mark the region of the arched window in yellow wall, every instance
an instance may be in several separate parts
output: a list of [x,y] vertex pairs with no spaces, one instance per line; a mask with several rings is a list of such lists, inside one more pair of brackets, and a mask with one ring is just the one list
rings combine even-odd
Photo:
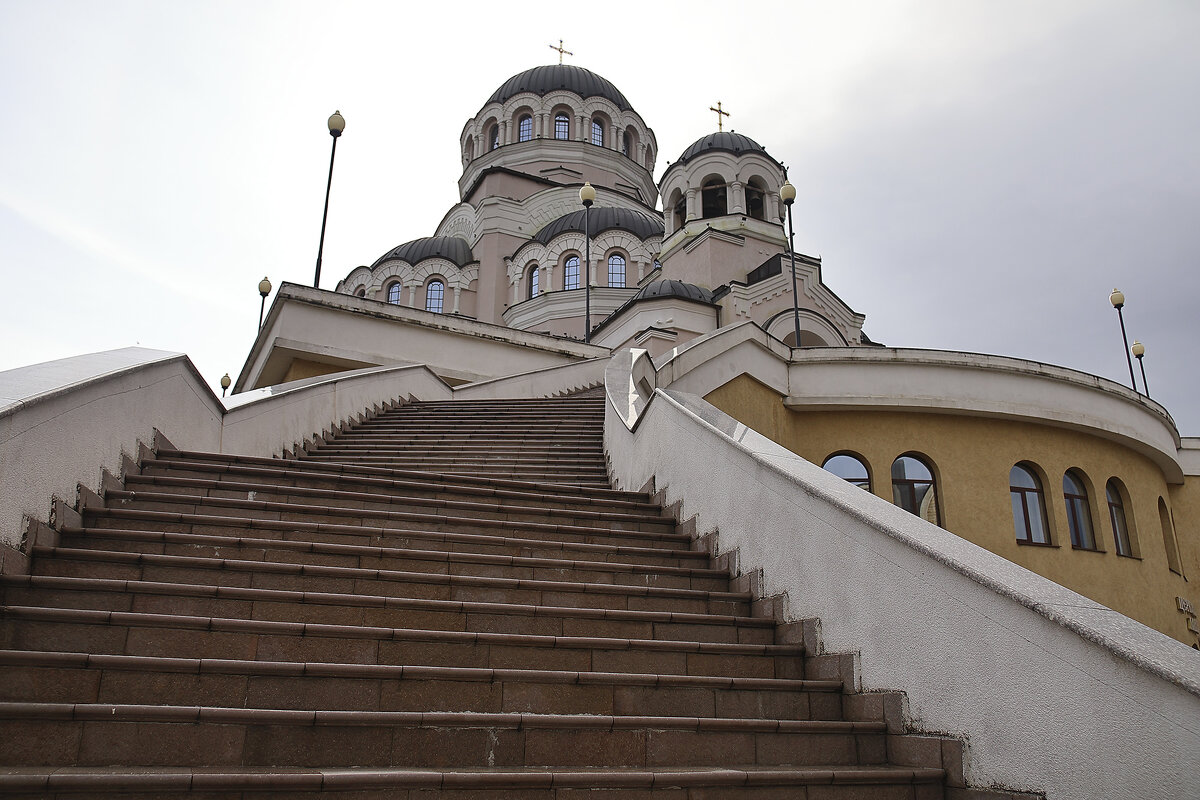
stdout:
[[1164,499],[1160,496],[1158,505],[1164,545],[1169,569],[1173,572],[1182,575],[1178,546],[1172,518]]
[[1087,490],[1080,474],[1074,470],[1068,470],[1063,477],[1063,490],[1066,507],[1068,525],[1073,548],[1092,550],[1097,549],[1090,513]]
[[1010,494],[1016,541],[1027,544],[1050,544],[1045,510],[1044,495],[1040,480],[1031,468],[1022,464],[1016,464],[1010,471]]
[[871,491],[871,483],[868,469],[864,462],[857,456],[847,453],[837,453],[828,457],[823,464],[822,468],[867,491]]
[[894,461],[891,469],[894,503],[900,507],[935,524],[940,524],[936,483],[931,469],[922,459],[914,455],[904,455]]
[[1117,554],[1123,556],[1133,556],[1131,529],[1125,505],[1125,493],[1120,483],[1116,478],[1111,478],[1106,485],[1106,498],[1110,521],[1113,530],[1115,547]]

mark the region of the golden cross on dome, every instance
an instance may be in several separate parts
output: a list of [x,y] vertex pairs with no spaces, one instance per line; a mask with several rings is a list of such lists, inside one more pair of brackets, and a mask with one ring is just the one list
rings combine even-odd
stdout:
[[553,50],[559,51],[559,65],[563,63],[562,59],[564,54],[569,55],[574,55],[572,52],[563,48],[563,41],[561,38],[557,47],[552,44],[548,46]]
[[710,111],[716,112],[718,116],[718,127],[719,131],[723,131],[723,116],[730,116],[729,112],[723,111],[721,102],[717,101],[716,107],[710,107]]

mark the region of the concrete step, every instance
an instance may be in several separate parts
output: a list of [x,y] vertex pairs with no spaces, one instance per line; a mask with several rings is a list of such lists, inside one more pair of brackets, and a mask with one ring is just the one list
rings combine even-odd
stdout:
[[164,469],[189,469],[216,472],[241,468],[243,475],[255,467],[262,471],[258,474],[289,475],[324,480],[376,478],[441,485],[448,491],[484,490],[497,493],[552,498],[552,502],[630,504],[651,507],[646,494],[599,487],[580,487],[565,483],[550,484],[540,481],[442,475],[435,472],[390,469],[379,467],[327,464],[290,459],[272,459],[222,454],[191,453],[164,449],[159,451],[157,458],[148,460],[145,467]]
[[0,585],[7,605],[69,609],[120,611],[365,626],[408,627],[453,631],[668,640],[719,643],[774,644],[774,624],[768,619],[741,616],[522,604],[507,602],[467,601],[214,585],[191,583],[35,575],[31,576],[0,576]]
[[3,611],[8,618],[0,648],[7,649],[186,658],[226,658],[266,661],[455,666],[489,669],[523,669],[531,666],[555,670],[802,679],[801,646],[685,641],[592,636],[558,636],[488,632],[466,632],[419,628],[291,622],[223,617],[5,605]]
[[576,582],[715,591],[728,589],[729,573],[704,567],[647,564],[579,558],[574,559],[383,546],[282,539],[114,529],[72,527],[64,531],[59,544],[67,548],[221,558],[447,574],[473,575],[528,580],[567,580]]
[[529,579],[295,563],[221,557],[189,556],[58,547],[34,548],[34,574],[242,586],[354,594],[359,593],[452,600],[508,602],[613,609],[674,611],[688,613],[749,615],[749,593],[697,590],[559,580]]
[[632,715],[751,719],[842,719],[841,684],[835,681],[789,680],[522,669],[480,669],[438,666],[371,665],[342,663],[266,662],[232,659],[171,658],[34,651],[0,651],[0,702],[155,704],[311,710],[332,709],[359,711],[478,711],[490,713],[531,712],[563,714]]
[[[82,768],[65,772],[29,769],[0,772],[0,791],[12,799],[102,797],[134,791],[136,797],[174,797],[201,793],[206,800],[242,800],[273,791],[290,798],[331,797],[361,800],[429,800],[433,798],[528,798],[532,800],[578,800],[595,796],[613,800],[714,800],[779,800],[783,798],[822,800],[942,800],[945,771],[939,768],[874,765],[825,767],[730,768],[706,766],[688,768],[630,769],[575,767],[565,770],[528,768],[444,769],[361,768],[257,769],[249,767],[218,770],[173,766],[127,774],[111,768]],[[970,794],[970,798],[994,797],[989,794]],[[969,800],[966,793],[954,797]]]
[[844,721],[516,713],[298,710],[130,704],[0,703],[0,718],[10,734],[0,739],[0,764],[29,764],[31,751],[42,753],[41,762],[104,766],[121,757],[141,766],[205,766],[217,756],[221,762],[247,766],[510,767],[569,767],[654,768],[709,765],[718,753],[724,765],[757,767],[882,764],[887,758],[887,738],[884,723]]
[[440,499],[414,492],[410,494],[399,491],[386,493],[315,488],[229,479],[189,478],[167,474],[163,475],[127,475],[124,482],[129,491],[108,491],[104,496],[110,504],[131,501],[154,502],[159,494],[187,495],[200,498],[221,498],[257,500],[270,503],[284,503],[302,510],[313,508],[339,508],[354,512],[388,511],[393,510],[424,514],[444,514],[475,519],[497,519],[526,522],[555,520],[558,524],[583,525],[661,532],[674,531],[674,519],[659,513],[555,508],[544,505],[522,505],[497,498],[461,499]]

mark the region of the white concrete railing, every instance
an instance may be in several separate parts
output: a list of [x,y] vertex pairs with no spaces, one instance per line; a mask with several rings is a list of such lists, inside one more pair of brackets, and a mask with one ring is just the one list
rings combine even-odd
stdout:
[[424,366],[380,367],[301,381],[229,399],[230,409],[210,389],[185,355],[141,348],[128,348],[50,362],[0,373],[0,544],[16,548],[21,544],[23,516],[46,521],[52,496],[73,499],[77,482],[97,486],[102,468],[118,474],[122,452],[135,456],[138,442],[150,443],[157,429],[179,448],[273,457],[388,398],[447,399],[453,396],[451,389]]
[[721,551],[736,550],[741,571],[762,570],[764,593],[784,595],[790,618],[819,617],[826,652],[856,652],[856,678],[862,689],[898,689],[906,693],[911,724],[915,729],[950,733],[968,741],[966,768],[970,784],[1046,792],[1050,800],[1200,798],[1200,657],[1192,649],[861,490],[755,433],[694,395],[655,388],[644,350],[616,354],[606,374],[605,443],[617,485],[637,490],[651,480],[696,521],[700,532],[718,531]]

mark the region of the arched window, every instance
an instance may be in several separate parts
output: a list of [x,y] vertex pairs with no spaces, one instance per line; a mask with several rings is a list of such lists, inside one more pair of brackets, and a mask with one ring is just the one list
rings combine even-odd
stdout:
[[593,119],[591,123],[591,144],[598,146],[604,146],[604,127],[602,122],[598,119]]
[[1075,470],[1068,470],[1063,477],[1063,489],[1067,514],[1067,518],[1072,544],[1074,548],[1093,550],[1097,549],[1093,533],[1093,528],[1090,516],[1088,494],[1082,478]]
[[444,285],[442,281],[436,279],[429,282],[426,289],[426,299],[425,310],[434,313],[443,313]]
[[686,197],[682,193],[675,203],[673,210],[676,230],[682,229],[685,226],[687,219]]
[[608,285],[611,287],[624,288],[626,284],[626,259],[622,256],[618,254],[609,255],[608,262]]
[[390,284],[387,290],[387,303],[400,304],[401,302],[402,284],[398,281]]
[[569,138],[569,118],[567,114],[563,113],[559,113],[555,116],[554,127],[554,139],[565,140]]
[[709,218],[723,216],[728,213],[727,196],[727,188],[724,182],[718,178],[714,178],[705,183],[702,190],[702,218]]
[[578,256],[570,256],[566,261],[564,265],[564,290],[580,289],[580,260]]
[[855,485],[867,491],[871,491],[871,483],[867,467],[858,457],[845,453],[830,455],[825,461],[822,468]]
[[489,147],[489,151],[497,149],[500,145],[499,132],[499,125],[493,125],[489,130],[488,137]]
[[533,137],[533,121],[531,115],[524,115],[519,119],[518,126],[518,138],[519,142],[530,141]]
[[628,158],[633,158],[633,151],[634,149],[631,135],[629,131],[625,131],[622,138],[622,153]]
[[363,286],[359,286],[355,292],[355,296],[362,298],[366,298],[366,288]]
[[1010,493],[1016,541],[1027,544],[1050,544],[1046,516],[1042,486],[1037,476],[1031,468],[1017,463],[1010,471]]
[[1163,498],[1159,497],[1159,505],[1160,523],[1162,528],[1163,540],[1169,569],[1173,572],[1182,575],[1182,572],[1172,517]]
[[539,266],[535,264],[528,269],[528,279],[527,283],[528,289],[528,297],[533,298],[539,295]]
[[940,524],[939,519],[936,486],[931,469],[920,459],[910,454],[898,458],[894,461],[891,469],[894,503],[902,508],[935,524]]
[[474,157],[474,141],[472,137],[468,137],[464,145],[463,152],[464,162],[470,162]]
[[765,191],[754,179],[745,185],[746,205],[746,209],[748,216],[756,219],[765,220]]
[[1131,535],[1125,508],[1123,488],[1118,480],[1114,478],[1108,481],[1106,485],[1106,497],[1110,520],[1114,534],[1115,548],[1118,555],[1125,556],[1132,556]]

